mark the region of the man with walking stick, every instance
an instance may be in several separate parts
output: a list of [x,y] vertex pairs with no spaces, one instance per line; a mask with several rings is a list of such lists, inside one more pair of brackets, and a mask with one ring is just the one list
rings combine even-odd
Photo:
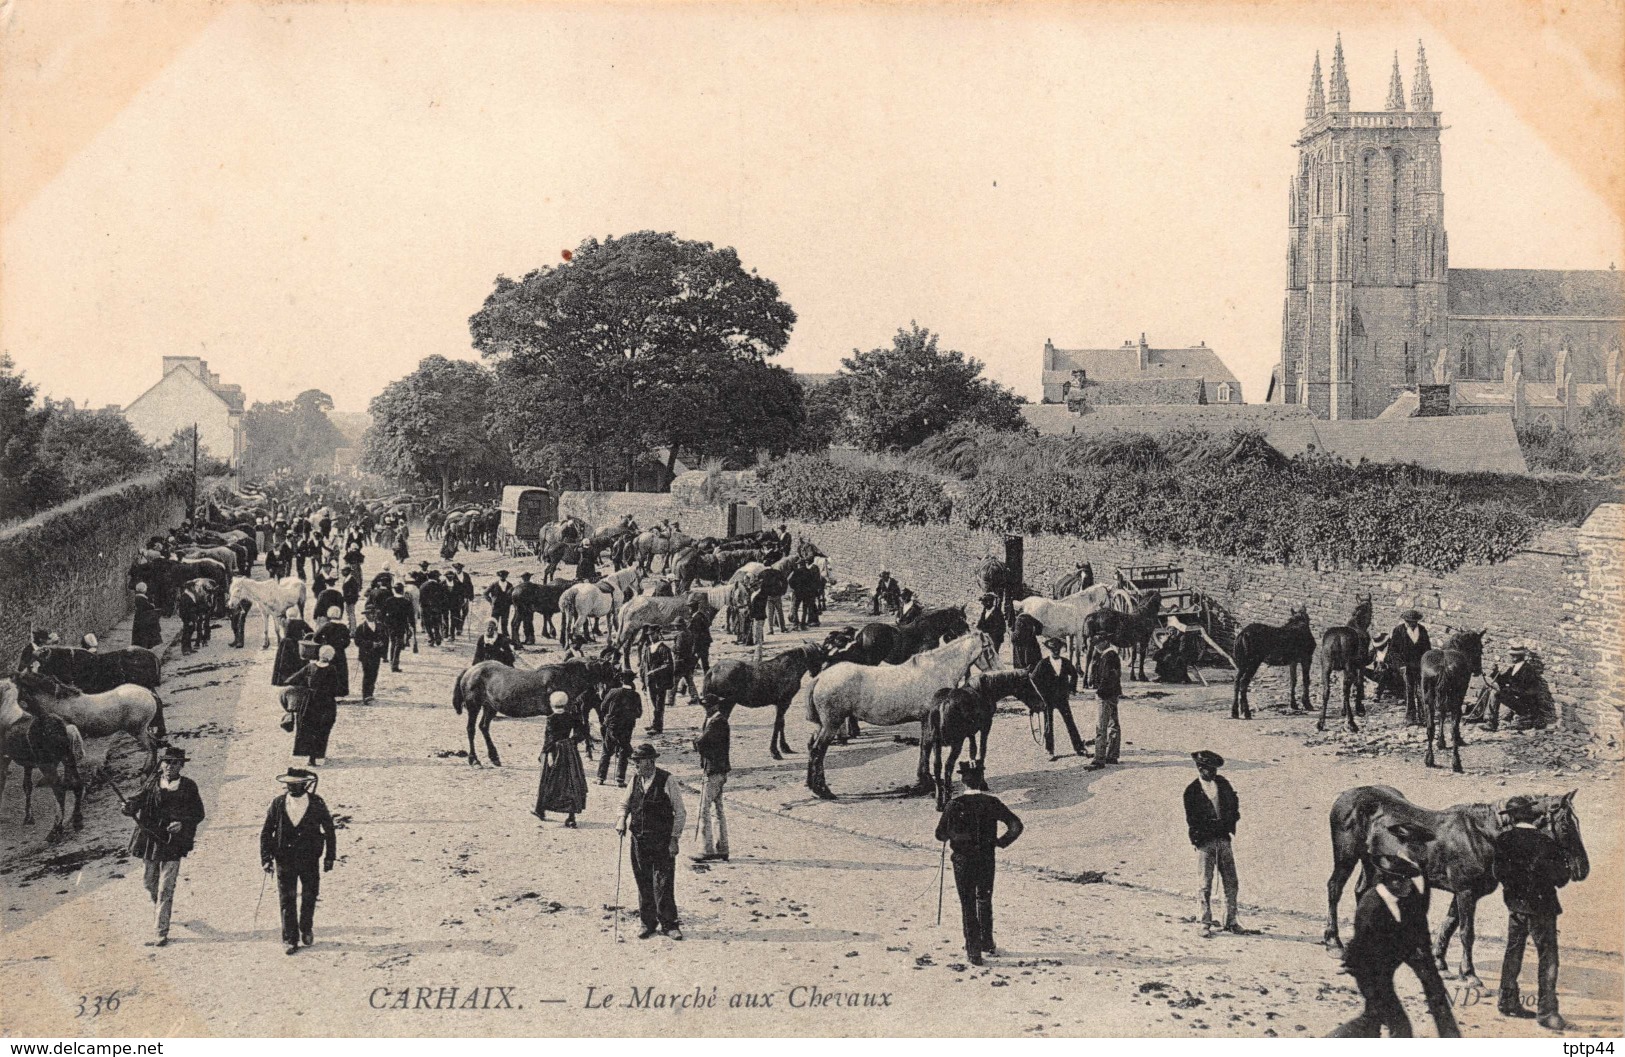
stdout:
[[[951,848],[956,887],[961,906],[963,931],[968,959],[974,966],[983,964],[982,954],[996,954],[993,936],[992,896],[995,873],[995,848],[1006,848],[1022,835],[1023,823],[998,798],[988,793],[968,791],[953,798],[939,818],[935,836]],[[1001,821],[1007,829],[1002,836],[997,833]]]
[[632,754],[636,774],[623,805],[616,829],[621,834],[631,831],[631,863],[639,894],[639,910],[642,928],[638,938],[647,940],[660,930],[673,940],[682,940],[674,896],[675,863],[686,814],[680,790],[668,772],[654,765],[659,753],[652,745],[643,742]]
[[123,801],[123,812],[135,822],[128,853],[144,862],[144,885],[156,909],[155,937],[144,942],[148,946],[162,947],[167,945],[175,890],[181,861],[193,848],[197,827],[206,815],[196,782],[180,774],[188,756],[180,748],[166,747],[160,758],[159,770],[134,798]]

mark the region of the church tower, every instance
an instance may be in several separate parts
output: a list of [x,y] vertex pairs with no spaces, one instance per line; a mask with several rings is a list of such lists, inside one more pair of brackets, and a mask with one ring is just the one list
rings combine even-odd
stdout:
[[1446,271],[1447,255],[1440,176],[1440,119],[1435,111],[1424,49],[1419,42],[1408,108],[1396,52],[1384,110],[1351,112],[1349,82],[1339,35],[1332,54],[1329,84],[1323,89],[1319,54],[1314,59],[1304,126],[1297,141],[1298,166],[1289,188],[1288,276],[1276,399],[1308,405],[1315,417],[1336,419],[1374,417],[1386,408],[1400,390],[1430,381],[1447,339]]

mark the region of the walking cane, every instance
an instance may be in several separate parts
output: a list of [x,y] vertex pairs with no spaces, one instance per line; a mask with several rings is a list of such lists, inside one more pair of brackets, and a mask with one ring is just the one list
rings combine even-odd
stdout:
[[620,899],[622,872],[622,863],[624,858],[625,832],[620,833],[617,857],[617,865],[615,895],[615,921],[614,934],[616,943],[623,942],[620,934],[621,912],[621,904]]
[[266,885],[270,875],[269,871],[262,871],[262,883],[254,914],[253,921],[251,928],[257,930],[257,918],[261,908]]
[[940,927],[942,920],[943,898],[944,891],[946,850],[947,842],[943,840],[939,862],[939,897],[937,907],[936,925]]

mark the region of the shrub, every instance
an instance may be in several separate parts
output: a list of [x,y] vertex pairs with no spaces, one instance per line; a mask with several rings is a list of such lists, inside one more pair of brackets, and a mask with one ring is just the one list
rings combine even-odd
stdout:
[[946,522],[952,506],[939,481],[907,471],[839,467],[822,457],[798,455],[767,465],[761,472],[761,506],[767,516],[823,523],[848,518],[883,528]]

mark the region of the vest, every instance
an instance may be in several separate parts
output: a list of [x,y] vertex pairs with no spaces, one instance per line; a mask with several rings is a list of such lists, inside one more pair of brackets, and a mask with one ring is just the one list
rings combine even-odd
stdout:
[[633,837],[642,844],[661,849],[668,844],[674,829],[674,815],[672,803],[666,789],[669,773],[657,767],[648,787],[643,787],[641,781],[635,784],[630,804],[629,823]]

